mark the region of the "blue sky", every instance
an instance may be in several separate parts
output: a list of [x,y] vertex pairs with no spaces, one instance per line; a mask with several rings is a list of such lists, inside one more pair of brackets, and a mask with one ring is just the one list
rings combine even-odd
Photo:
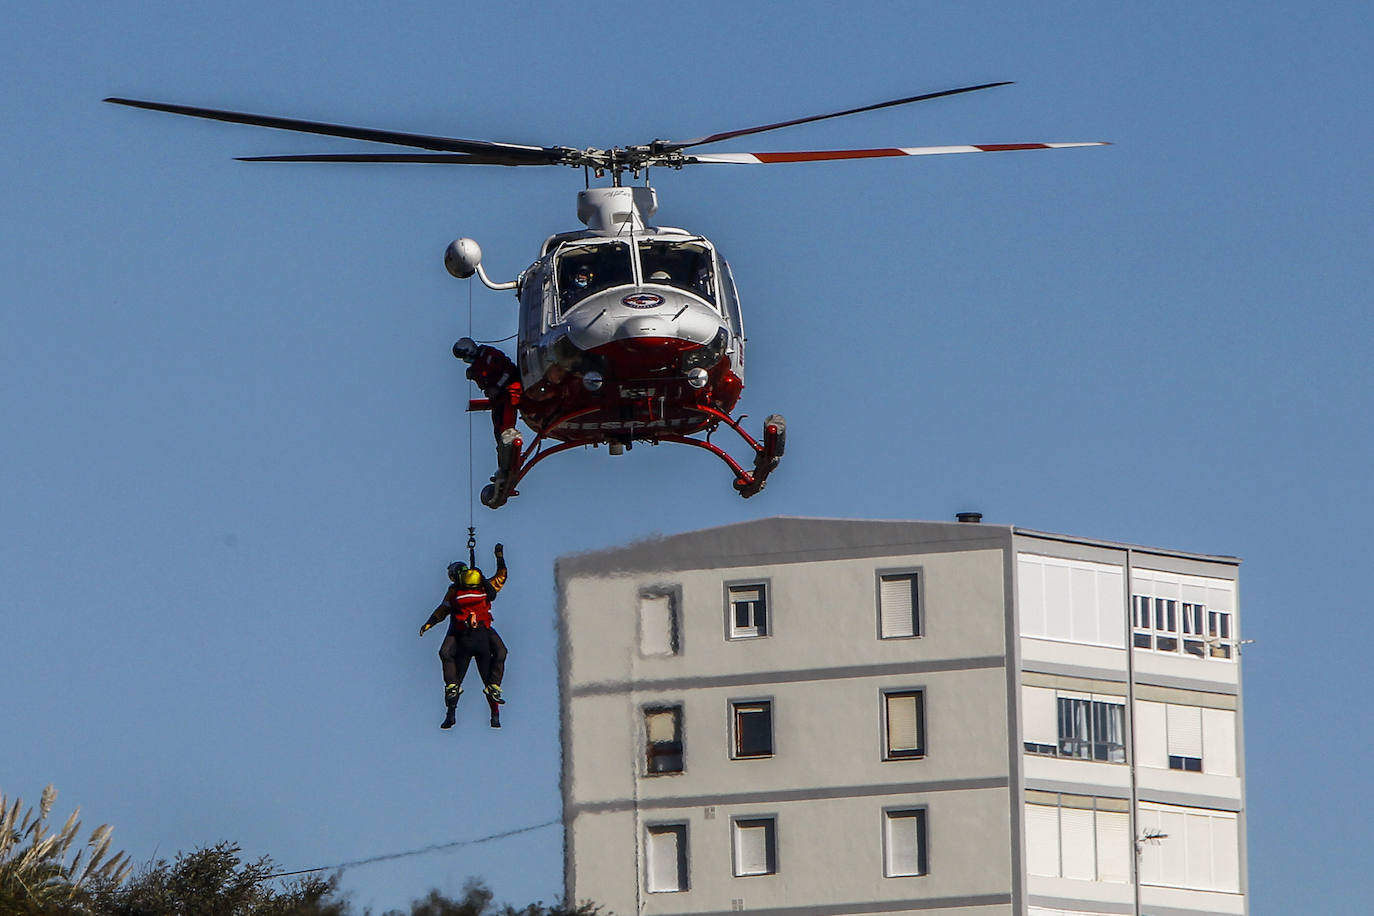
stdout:
[[[1371,18],[1364,4],[891,3],[860,1],[599,8],[551,3],[20,3],[5,14],[0,271],[0,698],[0,790],[34,800],[49,781],[138,860],[228,839],[295,870],[540,825],[559,816],[552,561],[563,553],[768,515],[941,519],[976,508],[991,522],[1242,557],[1251,878],[1253,913],[1358,912],[1373,892],[1364,772],[1374,745],[1362,699],[1372,625],[1362,606],[1371,510],[1371,132]],[[708,455],[668,447],[574,453],[540,467],[506,509],[477,515],[482,548],[507,543],[513,578],[498,608],[510,654],[507,728],[489,732],[474,704],[443,734],[436,637],[416,638],[468,526],[467,384],[447,349],[466,330],[469,287],[443,272],[441,251],[458,234],[479,239],[493,277],[514,277],[549,233],[574,227],[579,172],[563,169],[246,165],[232,156],[357,149],[358,144],[102,106],[110,94],[435,134],[551,145],[602,146],[699,135],[995,79],[1014,86],[719,144],[715,151],[1107,139],[1112,148],[788,166],[708,167],[657,176],[661,221],[711,236],[734,264],[751,344],[746,413],[789,417],[789,453],[765,493],[744,502]],[[560,895],[560,832],[547,828],[487,844],[348,869],[342,883],[358,904],[383,909],[478,874],[511,903]],[[514,333],[514,298],[471,290],[476,337]],[[479,435],[478,480],[492,460]]]

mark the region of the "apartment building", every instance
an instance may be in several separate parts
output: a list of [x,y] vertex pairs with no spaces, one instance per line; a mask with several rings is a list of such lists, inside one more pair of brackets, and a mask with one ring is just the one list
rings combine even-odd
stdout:
[[837,916],[877,913],[1044,916],[1246,914],[1245,825],[1237,560],[982,523],[973,516],[949,523],[773,518],[676,535],[558,560],[566,892],[621,914],[710,914],[740,911]]

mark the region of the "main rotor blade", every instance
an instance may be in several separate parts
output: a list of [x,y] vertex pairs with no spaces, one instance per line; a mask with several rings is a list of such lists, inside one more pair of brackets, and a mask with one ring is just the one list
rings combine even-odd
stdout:
[[807,117],[766,125],[724,132],[684,141],[661,141],[653,145],[660,149],[676,150],[762,132],[833,118],[871,111],[920,101],[970,92],[1011,84],[1011,81],[1002,81],[930,93],[868,105],[837,112]]
[[376,142],[456,153],[504,155],[532,164],[553,164],[563,160],[564,151],[554,148],[424,135],[324,123],[278,117],[112,97],[103,101],[132,107],[235,123]]
[[513,166],[554,164],[501,155],[450,153],[398,153],[394,154],[321,154],[236,157],[237,161],[252,162],[324,162],[347,163],[415,163],[492,165]]
[[962,153],[1011,151],[1112,145],[1105,141],[1079,142],[1000,144],[835,150],[817,151],[701,154],[686,155],[684,164],[711,163],[744,164],[766,164],[841,160]]

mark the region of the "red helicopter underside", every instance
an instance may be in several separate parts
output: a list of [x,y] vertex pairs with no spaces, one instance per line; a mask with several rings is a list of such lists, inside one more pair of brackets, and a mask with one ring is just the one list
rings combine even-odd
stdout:
[[720,423],[719,413],[729,415],[737,403],[743,386],[732,370],[728,356],[722,356],[712,365],[700,366],[706,373],[706,384],[699,388],[691,386],[682,367],[685,355],[704,348],[699,344],[674,338],[635,338],[611,342],[588,353],[588,362],[600,366],[601,385],[593,391],[584,383],[583,376],[556,368],[549,370],[542,381],[524,392],[519,407],[526,424],[546,438],[581,444],[642,440],[655,441],[667,434],[689,435]]
[[[743,388],[726,355],[717,355],[701,345],[673,338],[639,338],[613,342],[584,354],[586,364],[600,367],[575,373],[553,366],[542,380],[523,392],[519,404],[520,414],[537,435],[528,445],[518,438],[504,451],[498,446],[501,467],[481,495],[482,503],[494,509],[504,504],[527,473],[544,458],[578,446],[609,444],[613,455],[637,441],[678,443],[707,449],[731,467],[736,491],[746,498],[761,490],[785,449],[785,426],[781,415],[767,417],[761,442],[750,436],[731,415]],[[753,468],[748,469],[708,439],[693,438],[691,434],[714,429],[722,422],[737,433],[753,452]],[[588,387],[585,380],[593,371],[601,376],[601,384]],[[705,383],[696,388],[688,380],[694,375]],[[473,403],[473,409],[486,408],[486,401]],[[699,365],[714,357],[712,365]]]

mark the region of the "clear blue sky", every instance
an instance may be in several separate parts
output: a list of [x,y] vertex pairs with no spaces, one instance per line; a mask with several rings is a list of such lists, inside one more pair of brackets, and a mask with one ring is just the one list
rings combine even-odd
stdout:
[[[609,7],[567,3],[21,3],[5,13],[0,272],[0,790],[34,800],[49,781],[138,860],[227,839],[298,869],[498,833],[559,817],[552,563],[559,554],[773,514],[936,520],[977,508],[992,522],[1242,557],[1243,608],[1253,913],[1363,912],[1373,892],[1366,780],[1372,744],[1367,707],[1371,487],[1371,172],[1374,30],[1366,3],[710,3]],[[489,732],[475,703],[443,734],[436,636],[415,637],[464,541],[468,510],[467,384],[448,346],[466,330],[469,287],[444,273],[440,253],[457,234],[479,239],[494,277],[514,277],[549,233],[574,227],[579,172],[561,169],[247,165],[232,156],[357,149],[358,144],[102,106],[114,94],[469,138],[588,147],[687,137],[995,79],[1015,86],[720,144],[717,151],[1106,139],[1112,148],[793,166],[711,167],[658,176],[661,221],[710,235],[734,264],[752,346],[745,411],[789,417],[789,454],[765,493],[745,503],[708,455],[669,447],[575,453],[541,467],[499,514],[477,507],[483,550],[504,539],[514,574],[498,610],[511,651],[506,729]],[[551,827],[495,843],[346,870],[342,886],[379,911],[478,874],[512,904],[560,895],[560,833]],[[474,290],[475,336],[497,339],[515,331],[513,296]],[[478,480],[493,459],[480,438]]]

